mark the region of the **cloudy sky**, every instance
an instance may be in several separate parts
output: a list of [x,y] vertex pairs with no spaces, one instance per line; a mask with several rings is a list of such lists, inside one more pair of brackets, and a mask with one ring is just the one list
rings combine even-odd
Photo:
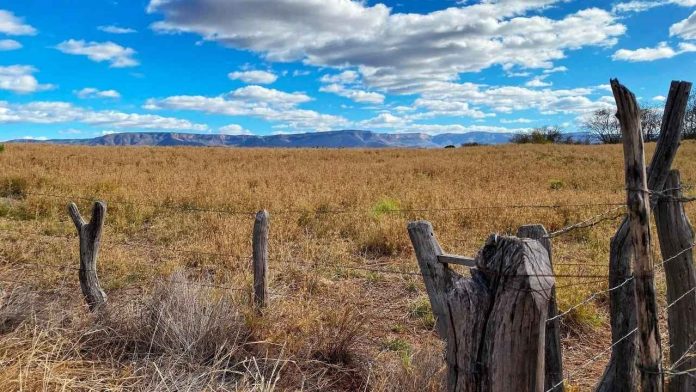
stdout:
[[346,129],[365,129],[384,132],[464,132],[476,130],[499,132],[555,124],[576,131],[578,120],[593,110],[614,105],[606,86],[610,77],[617,77],[635,91],[644,105],[661,105],[672,79],[696,80],[696,0],[629,0],[617,1],[571,0],[411,0],[401,1],[293,0],[0,0],[0,140],[28,137],[39,138],[91,137],[114,132],[161,131],[240,134],[265,134]]

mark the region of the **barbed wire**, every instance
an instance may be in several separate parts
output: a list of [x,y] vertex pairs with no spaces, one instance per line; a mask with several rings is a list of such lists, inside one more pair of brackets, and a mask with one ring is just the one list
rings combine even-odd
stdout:
[[[624,206],[625,202],[605,202],[601,203],[552,204],[520,204],[476,206],[441,208],[398,208],[379,211],[380,214],[399,213],[448,212],[495,209],[549,209],[618,206]],[[95,197],[90,197],[39,192],[25,192],[26,195],[46,197],[61,199],[68,201],[79,200],[93,202],[101,200],[109,204],[122,204],[165,209],[186,212],[203,212],[249,216],[255,215],[257,211],[247,211],[211,208],[183,205],[175,206],[164,204],[158,204],[146,202],[142,202],[115,200],[108,200]],[[288,214],[313,214],[317,215],[328,214],[350,214],[375,213],[374,209],[368,207],[356,209],[322,209],[314,210],[292,209],[274,209],[269,211],[273,214],[279,215]]]
[[596,355],[591,358],[575,370],[571,372],[564,378],[558,383],[552,386],[544,392],[551,392],[566,382],[571,380],[574,376],[578,374],[593,363],[613,349],[614,347],[630,337],[632,335],[636,333],[638,329],[635,328],[622,337],[618,339],[609,346]]
[[593,227],[603,222],[616,219],[625,215],[625,213],[609,215],[617,211],[625,209],[625,205],[616,208],[613,208],[598,215],[596,215],[578,223],[570,225],[546,235],[543,237],[550,239],[563,235],[578,229]]

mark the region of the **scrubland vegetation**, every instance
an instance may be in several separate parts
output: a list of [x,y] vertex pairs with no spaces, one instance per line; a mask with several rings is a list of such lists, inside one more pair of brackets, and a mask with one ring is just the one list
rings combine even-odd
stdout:
[[[432,222],[442,245],[448,253],[474,255],[491,232],[514,233],[522,224],[543,223],[550,232],[613,208],[597,204],[625,201],[621,145],[584,145],[530,144],[430,150],[289,150],[169,148],[98,148],[7,144],[0,161],[0,390],[230,390],[253,391],[318,390],[440,391],[443,370],[442,345],[432,330],[434,322],[406,231],[406,222],[423,218]],[[92,199],[104,199],[109,207],[98,268],[101,282],[110,299],[104,312],[88,314],[77,284],[78,242],[64,206],[74,200],[88,216]],[[592,228],[578,230],[553,240],[556,274],[606,276],[609,242],[619,222],[615,219]],[[609,345],[607,296],[601,296],[564,317],[562,334],[566,367],[572,369]],[[252,213],[265,207],[270,213],[270,305],[259,315],[249,301]],[[557,278],[559,307],[562,311],[607,285],[605,278]],[[684,183],[696,184],[696,143],[688,141],[682,145],[675,167],[681,170]],[[572,390],[588,390],[602,373],[601,365],[571,382]],[[664,304],[664,277],[658,276],[659,301]],[[687,208],[693,222],[696,211],[692,203]]]

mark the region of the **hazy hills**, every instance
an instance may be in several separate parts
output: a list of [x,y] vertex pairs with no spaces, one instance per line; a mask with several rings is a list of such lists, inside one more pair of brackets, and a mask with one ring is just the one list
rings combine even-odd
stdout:
[[161,132],[124,133],[112,134],[89,139],[57,139],[41,141],[31,140],[16,140],[12,142],[27,142],[78,145],[101,146],[165,146],[238,147],[263,147],[308,148],[314,147],[333,148],[391,148],[401,147],[424,148],[438,148],[450,145],[458,146],[465,143],[500,144],[509,142],[513,135],[512,133],[495,133],[483,132],[455,133],[432,135],[421,133],[381,133],[359,130],[343,130],[337,131],[263,136],[247,135],[196,134]]

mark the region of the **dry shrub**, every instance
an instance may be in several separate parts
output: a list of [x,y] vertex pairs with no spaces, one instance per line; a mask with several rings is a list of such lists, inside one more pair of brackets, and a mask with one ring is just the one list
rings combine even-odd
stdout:
[[37,303],[36,295],[27,290],[20,288],[11,288],[6,290],[0,290],[0,336],[13,331],[20,326],[23,322],[31,317],[34,312],[36,301]]
[[378,369],[372,390],[383,392],[439,392],[445,389],[446,382],[445,378],[446,372],[446,365],[444,359],[444,346],[442,342],[434,341],[415,352],[408,360],[391,361]]
[[214,292],[210,288],[189,281],[183,273],[179,272],[173,275],[170,280],[157,286],[151,299],[145,306],[143,317],[145,321],[144,331],[150,338],[150,351],[166,354],[184,354],[193,359],[208,360],[217,357],[220,351],[232,350],[244,354],[243,348],[249,334],[242,316],[233,301],[226,293]]
[[335,365],[351,365],[355,363],[357,346],[360,337],[364,336],[366,320],[364,316],[351,307],[345,306],[340,306],[338,311],[328,311],[318,324],[311,343],[310,356],[320,361]]

